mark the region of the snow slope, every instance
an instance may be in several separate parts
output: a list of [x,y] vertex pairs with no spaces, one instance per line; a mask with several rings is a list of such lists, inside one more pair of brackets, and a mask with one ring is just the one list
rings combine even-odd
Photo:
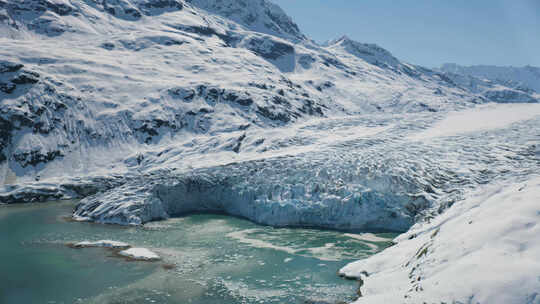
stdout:
[[540,244],[537,239],[540,234],[539,222],[540,210],[540,177],[536,175],[519,181],[501,182],[485,186],[467,195],[467,199],[460,202],[446,212],[429,223],[415,226],[407,233],[395,240],[398,244],[381,253],[364,260],[352,263],[340,270],[340,274],[350,277],[361,277],[364,283],[361,290],[363,296],[356,303],[503,303],[507,304],[540,303],[540,280],[538,276],[540,272]]
[[[418,222],[405,233],[394,239],[396,245],[370,258],[349,264],[340,270],[340,274],[347,277],[360,279],[362,296],[356,303],[540,303],[538,296],[540,285],[538,278],[540,264],[537,260],[540,248],[537,241],[540,210],[540,179],[539,172],[540,153],[537,130],[530,130],[534,137],[530,137],[532,162],[521,168],[507,168],[511,173],[501,178],[489,179],[464,192],[462,198],[442,214],[424,221]],[[490,135],[492,131],[504,132],[510,129],[517,129],[528,134],[529,129],[520,127],[517,121],[533,119],[531,125],[539,125],[540,108],[524,104],[511,106],[485,107],[452,113],[429,128],[412,136],[411,140],[433,141],[439,138],[448,138],[447,144],[476,133],[491,137],[492,145],[505,145],[509,142],[501,137]],[[495,157],[509,157],[499,151]],[[452,153],[464,153],[456,149],[451,149]]]

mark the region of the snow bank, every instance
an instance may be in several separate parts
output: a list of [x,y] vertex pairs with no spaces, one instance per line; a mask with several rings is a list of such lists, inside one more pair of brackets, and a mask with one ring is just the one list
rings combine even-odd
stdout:
[[349,277],[361,278],[364,282],[361,291],[363,296],[356,303],[502,303],[507,304],[540,303],[540,224],[540,176],[516,183],[496,183],[469,194],[467,199],[460,202],[429,224],[417,225],[395,240],[399,243],[370,258],[349,264],[340,270],[340,274]]

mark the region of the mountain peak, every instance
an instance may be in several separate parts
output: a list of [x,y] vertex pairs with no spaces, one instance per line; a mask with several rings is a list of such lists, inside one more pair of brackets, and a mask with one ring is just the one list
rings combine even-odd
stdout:
[[336,39],[332,39],[325,42],[321,43],[322,46],[327,47],[339,44],[345,42],[352,41],[354,40],[350,39],[347,35],[342,35],[342,36]]
[[398,59],[393,56],[390,52],[383,48],[375,44],[363,43],[354,40],[350,38],[346,35],[344,35],[339,38],[328,42],[324,46],[337,50],[341,49],[341,50],[354,56],[362,59],[372,64],[380,66],[386,66],[397,67],[400,63]]
[[290,40],[298,41],[307,39],[301,32],[297,24],[277,5],[266,0],[186,0],[186,2],[215,14],[219,15],[245,26],[249,29],[254,31],[281,37]]

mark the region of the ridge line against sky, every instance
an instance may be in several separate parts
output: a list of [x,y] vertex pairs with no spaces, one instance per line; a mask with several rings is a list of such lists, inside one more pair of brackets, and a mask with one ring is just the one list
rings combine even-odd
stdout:
[[429,67],[438,67],[444,63],[455,63],[463,65],[540,66],[540,0],[455,0],[451,1],[435,0],[394,1],[384,0],[270,0],[283,8],[294,20],[308,37],[318,42],[334,39],[344,35],[360,42],[375,43],[388,50],[401,60]]

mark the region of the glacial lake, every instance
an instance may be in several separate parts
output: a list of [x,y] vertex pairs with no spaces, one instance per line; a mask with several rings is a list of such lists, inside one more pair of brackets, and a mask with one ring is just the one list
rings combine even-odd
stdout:
[[[148,224],[143,227],[127,227],[73,222],[68,219],[76,201],[65,201],[36,204],[0,206],[0,304],[26,304],[89,303],[112,304],[158,303],[231,304],[236,303],[339,303],[355,300],[359,282],[341,279],[336,272],[349,262],[369,256],[391,245],[392,233],[372,234],[357,234],[309,229],[280,229],[257,225],[246,220],[222,215],[203,214],[186,216]],[[72,249],[66,243],[106,239],[126,242],[133,246],[149,248],[159,254],[164,260],[157,262],[134,262],[117,257],[111,251],[101,248]]]

